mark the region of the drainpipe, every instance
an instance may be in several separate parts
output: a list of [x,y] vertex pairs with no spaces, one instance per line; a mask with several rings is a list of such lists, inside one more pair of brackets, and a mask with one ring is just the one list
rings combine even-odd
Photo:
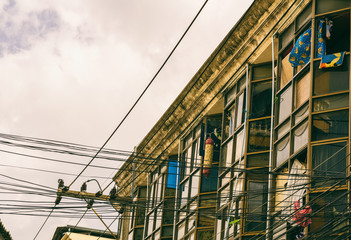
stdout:
[[266,230],[266,240],[270,240],[271,217],[272,207],[272,203],[271,201],[272,195],[271,191],[273,186],[273,178],[271,172],[272,172],[274,163],[273,162],[273,137],[274,119],[274,115],[275,87],[275,67],[274,60],[275,62],[274,56],[275,52],[274,51],[274,39],[278,32],[281,28],[290,18],[295,12],[300,5],[305,1],[301,0],[300,2],[275,32],[273,33],[272,38],[272,97],[271,102],[272,100],[271,111],[271,123],[270,128],[271,126],[270,135],[270,142],[269,163],[268,185],[267,205],[268,215],[267,213]]
[[[181,138],[179,139],[178,154],[177,170],[176,181],[176,186],[175,199],[175,203],[174,208],[177,209],[178,190],[178,185],[180,175],[181,159]],[[172,239],[175,240],[176,240],[176,227],[177,211],[174,211],[174,218],[173,231],[173,235]]]
[[150,173],[148,170],[147,175],[147,185],[146,200],[145,211],[144,224],[143,235],[142,239],[145,239],[145,233],[147,225],[147,216],[149,204],[149,173]]
[[[134,195],[135,188],[134,184],[135,178],[135,156],[133,157],[132,170],[132,179],[131,192],[131,196],[132,198],[136,197]],[[136,147],[134,147],[134,155],[136,152]]]
[[[243,136],[243,142],[240,156],[238,164],[238,165],[240,169],[242,158],[243,153],[246,143],[245,145],[247,123],[248,115],[248,87],[249,83],[248,68],[248,63],[246,66],[246,93],[245,102],[246,100],[245,107],[244,123]],[[234,204],[234,197],[235,195],[238,182],[238,178],[240,173],[240,171],[237,171],[236,174],[235,182],[233,192],[233,198],[229,205],[228,214],[229,212],[227,219],[228,222],[226,226],[224,238],[225,240],[229,239],[229,231],[230,219],[231,209]]]

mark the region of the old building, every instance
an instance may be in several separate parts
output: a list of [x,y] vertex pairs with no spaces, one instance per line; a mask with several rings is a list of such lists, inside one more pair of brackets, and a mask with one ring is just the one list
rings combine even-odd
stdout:
[[350,176],[350,130],[349,126],[350,110],[350,0],[256,0],[207,60],[169,108],[137,147],[135,152],[113,177],[119,188],[119,196],[133,196],[133,204],[123,207],[121,238],[130,240],[151,239],[307,239],[348,239],[350,232],[349,216]]
[[[115,239],[115,238],[112,234],[107,231],[103,231],[95,229],[81,227],[66,225],[68,226],[58,227],[57,228],[52,239],[53,240],[104,240]],[[115,236],[117,236],[117,233],[114,233]]]

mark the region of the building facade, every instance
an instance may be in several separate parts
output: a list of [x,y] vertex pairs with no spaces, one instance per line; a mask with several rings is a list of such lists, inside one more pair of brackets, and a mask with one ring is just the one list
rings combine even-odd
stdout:
[[68,226],[57,227],[52,239],[53,240],[105,240],[116,239],[117,233],[114,233],[114,236],[110,233],[107,231],[103,231],[89,228],[66,225]]
[[135,152],[114,176],[121,195],[134,197],[133,203],[126,207],[122,217],[121,239],[174,239],[243,239],[350,239],[350,234],[350,135],[350,0],[256,0],[220,44],[137,148]]

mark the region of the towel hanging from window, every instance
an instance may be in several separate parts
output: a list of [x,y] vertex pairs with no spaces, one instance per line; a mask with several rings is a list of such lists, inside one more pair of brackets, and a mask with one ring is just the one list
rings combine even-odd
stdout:
[[346,52],[338,52],[340,53],[329,54],[331,55],[326,55],[322,57],[321,62],[319,68],[321,69],[326,68],[337,67],[342,65],[345,53]]

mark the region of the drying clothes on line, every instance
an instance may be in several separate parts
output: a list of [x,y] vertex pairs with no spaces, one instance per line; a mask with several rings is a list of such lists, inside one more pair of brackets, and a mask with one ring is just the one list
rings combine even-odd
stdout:
[[300,65],[304,65],[310,61],[311,43],[311,27],[310,27],[298,38],[291,52],[289,57],[289,61],[292,65],[292,67],[296,67]]
[[309,206],[305,207],[304,209],[300,209],[300,201],[298,200],[294,202],[294,209],[296,213],[295,213],[293,217],[293,221],[294,221],[301,226],[305,228],[306,227],[312,222],[310,216],[309,216],[312,211],[312,208]]
[[340,53],[329,54],[331,55],[326,55],[322,57],[321,62],[319,68],[321,69],[326,68],[337,67],[342,65],[345,53],[346,52],[338,52]]

